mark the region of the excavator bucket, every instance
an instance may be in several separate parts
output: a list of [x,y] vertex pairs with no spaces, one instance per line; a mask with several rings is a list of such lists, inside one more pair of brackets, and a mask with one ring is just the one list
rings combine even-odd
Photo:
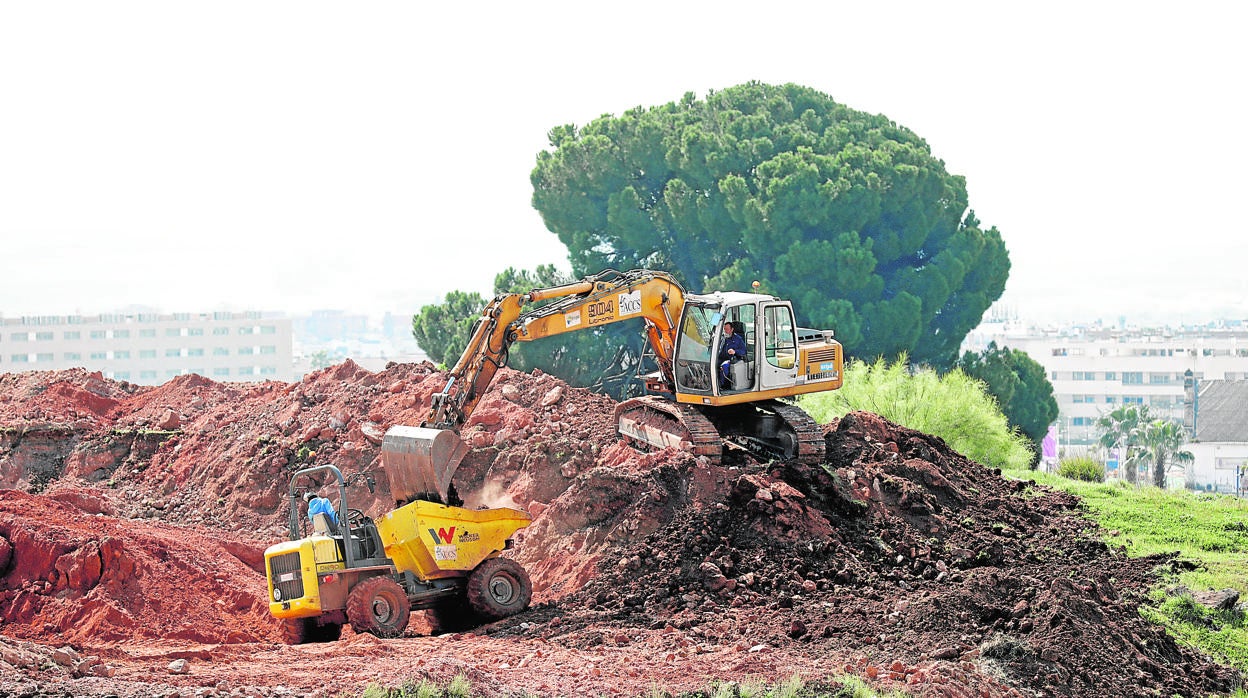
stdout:
[[468,446],[452,431],[406,426],[393,426],[385,434],[382,445],[382,459],[396,503],[400,505],[419,499],[446,503],[453,474],[468,451]]

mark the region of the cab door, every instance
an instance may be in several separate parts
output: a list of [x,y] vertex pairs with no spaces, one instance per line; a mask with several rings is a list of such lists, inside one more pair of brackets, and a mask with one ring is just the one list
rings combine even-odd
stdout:
[[794,316],[790,305],[785,303],[764,304],[762,315],[762,335],[760,341],[757,364],[760,377],[760,388],[764,390],[768,389],[789,387],[795,384],[798,369],[797,364],[797,348]]

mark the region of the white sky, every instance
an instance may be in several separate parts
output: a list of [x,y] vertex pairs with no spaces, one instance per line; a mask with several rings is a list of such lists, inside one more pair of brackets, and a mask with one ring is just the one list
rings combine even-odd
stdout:
[[979,220],[1002,230],[1013,264],[1005,301],[1025,315],[1049,320],[1248,317],[1244,203],[1248,198],[1245,8],[1238,2],[1149,3],[707,2],[356,3],[352,2],[0,2],[0,315],[95,313],[138,304],[169,311],[338,309],[409,314],[453,289],[489,292],[496,271],[566,260],[566,251],[531,208],[529,176],[549,128],[757,80],[805,84],[859,110],[883,114],[920,134],[953,173],[964,175]]

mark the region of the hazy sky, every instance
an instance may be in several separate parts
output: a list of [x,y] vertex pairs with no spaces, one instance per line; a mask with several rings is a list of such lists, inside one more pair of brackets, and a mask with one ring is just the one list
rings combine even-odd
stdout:
[[855,109],[884,114],[922,136],[950,171],[965,176],[978,219],[1001,230],[1013,263],[1005,301],[1026,315],[1075,319],[1248,317],[1244,203],[1248,198],[1246,6],[1237,2],[904,3],[570,2],[480,3],[160,2],[3,2],[0,17],[0,315],[96,313],[139,303],[167,311],[336,309],[412,313],[453,288],[489,293],[494,273],[506,267],[565,261],[566,251],[532,208],[529,176],[549,128],[753,81],[806,84]]

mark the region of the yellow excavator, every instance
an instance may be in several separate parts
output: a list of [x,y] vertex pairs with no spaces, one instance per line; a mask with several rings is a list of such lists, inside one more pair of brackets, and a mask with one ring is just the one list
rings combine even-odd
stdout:
[[[524,611],[531,600],[532,584],[524,568],[501,553],[512,546],[512,537],[532,521],[526,512],[505,508],[470,510],[461,507],[450,480],[468,448],[457,435],[506,361],[512,344],[629,320],[641,320],[658,370],[644,377],[648,395],[619,402],[615,410],[620,435],[641,448],[677,447],[718,462],[726,441],[775,457],[819,462],[825,455],[821,429],[806,413],[781,399],[841,387],[843,354],[831,331],[798,328],[790,302],[767,294],[730,292],[690,295],[668,274],[652,270],[606,271],[567,285],[499,295],[487,305],[445,387],[433,396],[429,416],[420,427],[392,426],[382,442],[382,460],[396,508],[375,520],[348,506],[347,478],[332,464],[297,471],[290,482],[289,539],[265,551],[271,614],[283,620],[284,639],[290,643],[336,641],[343,625],[389,639],[404,634],[411,610],[424,609],[437,629],[462,629]],[[316,513],[311,536],[299,524],[302,483],[328,477],[338,484],[337,525]],[[731,356],[719,355],[728,326],[740,337]]]
[[[486,305],[463,353],[449,374],[445,388],[432,396],[430,415],[420,427],[396,426],[388,430],[382,447],[385,458],[406,461],[411,479],[399,488],[415,499],[446,502],[454,472],[468,449],[457,435],[508,358],[511,345],[624,321],[641,320],[657,370],[643,377],[647,395],[620,402],[615,411],[619,435],[640,448],[678,447],[718,463],[726,441],[770,457],[819,463],[825,455],[821,428],[802,409],[781,400],[801,394],[838,389],[843,381],[843,352],[832,331],[799,328],[790,302],[769,294],[733,292],[690,294],[670,275],[660,271],[641,269],[622,272],[610,269],[573,283],[521,293],[501,293]],[[745,355],[719,356],[728,324],[744,339]]]

